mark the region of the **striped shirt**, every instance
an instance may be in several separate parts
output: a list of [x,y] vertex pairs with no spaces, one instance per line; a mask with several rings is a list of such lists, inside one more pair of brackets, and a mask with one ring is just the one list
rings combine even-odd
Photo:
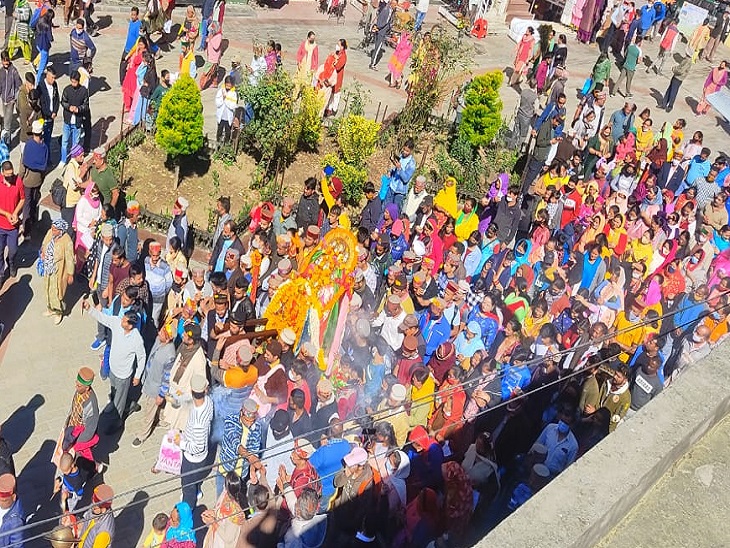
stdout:
[[213,404],[210,398],[206,396],[203,404],[198,406],[193,403],[189,414],[187,423],[181,439],[180,446],[184,453],[184,456],[187,461],[193,463],[200,463],[208,456],[208,444],[213,416]]

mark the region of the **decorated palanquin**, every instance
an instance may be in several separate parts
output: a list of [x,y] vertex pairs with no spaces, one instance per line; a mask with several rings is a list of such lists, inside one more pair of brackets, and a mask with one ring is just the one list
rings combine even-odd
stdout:
[[267,329],[281,330],[286,327],[292,328],[297,336],[295,348],[308,341],[313,342],[319,349],[319,366],[329,373],[336,361],[335,350],[339,348],[343,337],[357,261],[356,248],[357,242],[354,234],[344,228],[337,228],[328,232],[317,246],[299,266],[298,274],[282,284],[274,295],[264,314],[267,321]]

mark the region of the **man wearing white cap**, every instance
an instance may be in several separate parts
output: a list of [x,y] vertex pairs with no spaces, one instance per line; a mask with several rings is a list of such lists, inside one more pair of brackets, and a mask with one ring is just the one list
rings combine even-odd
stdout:
[[[388,396],[377,408],[383,416],[382,420],[390,423],[393,427],[395,433],[397,445],[402,446],[406,443],[408,433],[411,428],[409,422],[409,417],[404,406],[407,396],[407,390],[405,386],[399,383],[395,383],[390,389]],[[376,421],[379,420],[376,416]]]
[[156,328],[159,327],[160,315],[168,293],[172,287],[173,281],[173,277],[170,267],[162,257],[162,247],[160,243],[156,241],[152,241],[149,245],[149,255],[145,258],[144,262],[146,274],[146,279],[149,285],[152,297],[153,306],[152,311],[152,320]]
[[371,512],[375,501],[374,482],[373,470],[368,463],[369,456],[366,450],[361,447],[354,447],[343,459],[345,469],[335,475],[333,483],[339,492],[332,502],[333,517],[331,524],[336,531],[351,538],[356,534],[361,526],[366,515]]
[[179,195],[173,206],[172,211],[173,217],[167,232],[166,247],[169,252],[170,244],[170,239],[176,235],[182,243],[182,249],[183,253],[187,253],[188,234],[189,228],[188,221],[186,212],[190,202],[185,198]]
[[39,120],[35,120],[32,125],[33,137],[27,142],[23,153],[21,175],[25,193],[25,200],[23,210],[24,238],[30,238],[32,224],[38,219],[38,205],[40,201],[40,190],[43,183],[50,159],[49,149],[42,137],[43,123]]
[[407,194],[403,204],[402,213],[408,217],[412,224],[415,220],[421,203],[428,194],[426,190],[426,176],[420,175],[416,177],[414,184]]

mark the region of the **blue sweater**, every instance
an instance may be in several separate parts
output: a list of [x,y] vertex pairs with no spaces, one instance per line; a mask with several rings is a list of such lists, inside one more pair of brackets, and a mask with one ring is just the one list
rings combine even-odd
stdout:
[[43,172],[47,169],[49,158],[49,149],[43,141],[38,142],[34,139],[30,139],[26,144],[23,153],[23,165],[32,171]]

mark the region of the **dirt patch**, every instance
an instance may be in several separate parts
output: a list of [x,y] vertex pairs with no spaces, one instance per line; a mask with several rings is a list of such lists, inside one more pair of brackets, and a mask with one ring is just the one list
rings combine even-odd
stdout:
[[[179,187],[175,189],[175,173],[171,166],[166,165],[166,154],[155,145],[151,140],[147,140],[131,150],[125,166],[124,178],[132,180],[126,194],[134,196],[145,208],[154,213],[169,214],[176,197],[183,196],[189,200],[190,204],[188,211],[189,220],[199,227],[208,227],[209,211],[215,207],[216,198],[221,195],[231,196],[231,208],[234,216],[247,204],[256,203],[259,199],[258,192],[250,189],[249,183],[255,167],[255,160],[242,153],[235,164],[227,165],[221,161],[204,156],[199,156],[186,160],[181,167],[183,178]],[[218,173],[218,185],[216,189],[214,173]]]

